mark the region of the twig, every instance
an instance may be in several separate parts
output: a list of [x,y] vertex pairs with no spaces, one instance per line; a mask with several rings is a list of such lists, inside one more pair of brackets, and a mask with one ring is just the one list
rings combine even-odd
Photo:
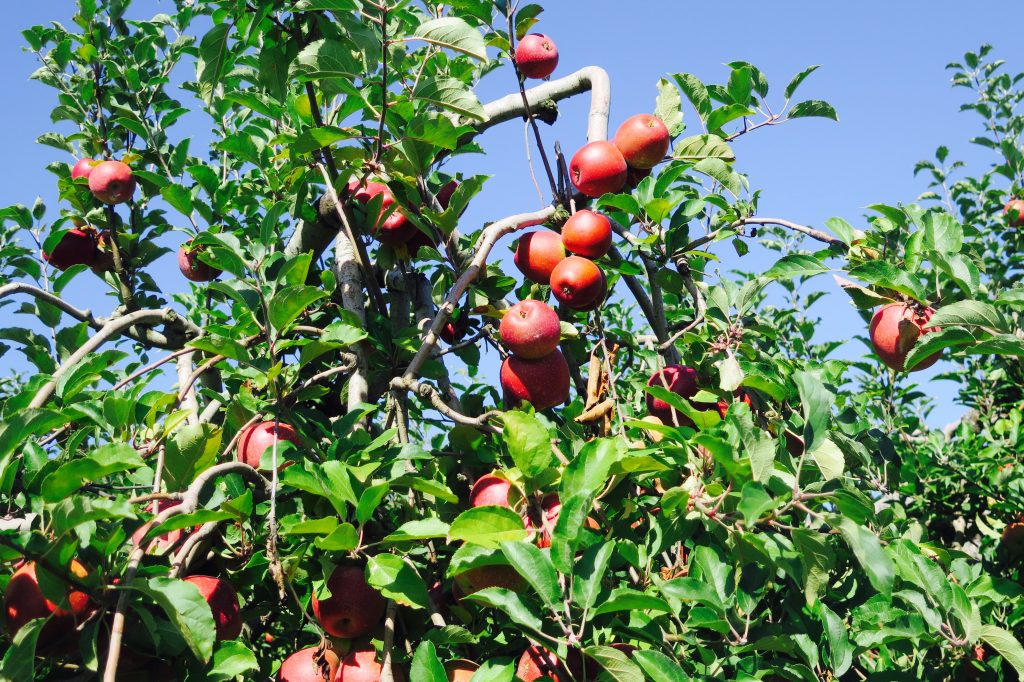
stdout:
[[393,670],[393,662],[392,651],[394,642],[395,628],[395,621],[397,613],[397,606],[394,600],[388,600],[385,614],[382,659],[382,667],[379,682],[395,682]]
[[432,385],[403,377],[395,377],[391,383],[392,388],[402,391],[410,391],[422,398],[427,399],[436,410],[456,423],[474,427],[482,431],[493,433],[501,433],[501,428],[492,425],[488,422],[501,413],[497,411],[489,411],[477,417],[470,417],[456,411],[446,403],[440,393]]

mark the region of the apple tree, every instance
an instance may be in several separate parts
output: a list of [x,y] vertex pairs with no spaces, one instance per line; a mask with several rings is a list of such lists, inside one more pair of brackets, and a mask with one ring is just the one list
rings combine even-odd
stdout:
[[[996,163],[978,177],[962,176],[943,148],[926,164],[934,186],[914,204],[872,207],[868,218],[834,218],[820,228],[759,213],[755,179],[741,173],[743,137],[806,117],[839,118],[828,103],[796,96],[813,66],[777,88],[754,64],[731,62],[716,85],[667,64],[650,100],[611,115],[611,82],[599,64],[568,74],[558,70],[557,26],[542,26],[541,6],[488,0],[423,3],[395,0],[179,0],[149,21],[130,18],[125,0],[79,0],[72,22],[29,27],[23,36],[41,64],[32,77],[54,89],[57,131],[46,133],[59,204],[14,205],[0,212],[0,304],[15,323],[0,331],[6,353],[20,353],[27,369],[0,382],[0,491],[5,623],[0,679],[383,681],[1015,679],[1024,669],[1024,608],[1017,564],[1024,556],[1021,471],[1019,210],[1009,200],[1024,193],[1019,82],[983,49],[952,66],[955,83],[972,89]],[[486,129],[525,120],[538,153],[532,166],[547,206],[473,225],[463,215],[489,178],[460,168]],[[856,363],[832,358],[840,343],[820,340],[810,308],[827,293],[845,291],[864,317],[869,354]],[[908,377],[942,358],[972,413],[945,434],[925,427],[926,396]],[[508,95],[482,103],[474,87],[493,70],[507,74]],[[65,294],[87,279],[108,294],[88,310]],[[578,97],[590,102],[586,120],[559,119],[559,102]],[[586,146],[566,151],[550,137],[559,130],[586,130]],[[771,267],[749,273],[742,258],[752,250],[771,254]],[[153,277],[160,259],[176,258],[182,278]]]

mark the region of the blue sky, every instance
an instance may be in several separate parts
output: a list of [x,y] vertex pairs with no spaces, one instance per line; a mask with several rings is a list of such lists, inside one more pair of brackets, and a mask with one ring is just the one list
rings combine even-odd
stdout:
[[[910,202],[925,189],[925,179],[912,177],[914,162],[930,157],[941,143],[978,170],[990,162],[985,151],[966,142],[979,132],[977,117],[957,110],[968,91],[951,89],[944,65],[986,41],[1017,70],[1024,68],[1020,29],[1024,22],[1024,3],[1007,0],[867,1],[848,3],[792,0],[782,3],[737,2],[726,5],[664,0],[550,2],[537,28],[557,42],[562,59],[554,77],[597,63],[609,71],[613,85],[612,130],[630,114],[653,111],[657,79],[674,72],[693,72],[706,81],[725,81],[728,61],[745,60],[757,65],[768,77],[776,98],[793,75],[810,64],[823,65],[801,88],[797,98],[828,99],[840,113],[840,124],[811,118],[756,132],[737,141],[738,170],[749,174],[752,186],[763,190],[759,213],[819,227],[829,217],[840,216],[859,226],[868,204]],[[56,180],[44,167],[55,160],[72,161],[53,149],[35,144],[36,136],[50,129],[49,112],[55,101],[53,91],[27,78],[37,65],[19,32],[29,24],[68,21],[75,5],[69,0],[9,4],[0,34],[0,83],[9,100],[1,118],[6,135],[4,183],[0,183],[0,205],[31,203],[39,194],[55,214]],[[481,137],[488,154],[451,169],[494,175],[465,217],[466,232],[480,223],[539,206],[526,166],[522,124],[508,123]],[[821,278],[817,285],[834,292],[810,312],[826,318],[821,339],[848,338],[863,332],[863,323],[829,278]],[[564,105],[558,125],[542,130],[549,145],[558,138],[569,155],[584,142],[586,97]],[[953,385],[934,381],[926,389],[940,403],[928,421],[937,427],[956,418],[962,409],[953,403]],[[101,301],[95,279],[82,274],[69,294],[73,302],[105,315],[113,304]],[[508,93],[515,83],[507,66],[486,77],[478,92],[483,101]],[[740,260],[726,243],[716,249],[726,268],[763,269],[770,264],[761,253]],[[169,255],[154,274],[172,290],[186,287]],[[169,1],[136,0],[130,15],[145,16],[174,8]],[[0,371],[25,366],[19,353],[12,352],[0,360]],[[863,352],[863,345],[853,341],[837,355],[854,358]],[[196,120],[182,132],[205,139],[205,125]],[[917,375],[924,381],[942,367]]]

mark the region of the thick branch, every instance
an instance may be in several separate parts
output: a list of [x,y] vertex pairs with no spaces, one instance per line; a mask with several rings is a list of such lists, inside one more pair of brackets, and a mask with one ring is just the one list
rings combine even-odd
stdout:
[[392,387],[400,390],[411,391],[421,398],[428,400],[436,410],[446,417],[459,424],[471,426],[485,432],[500,433],[503,430],[488,423],[491,419],[501,413],[497,411],[489,411],[477,417],[470,417],[457,411],[447,404],[441,395],[433,386],[410,379],[397,377],[390,382]]

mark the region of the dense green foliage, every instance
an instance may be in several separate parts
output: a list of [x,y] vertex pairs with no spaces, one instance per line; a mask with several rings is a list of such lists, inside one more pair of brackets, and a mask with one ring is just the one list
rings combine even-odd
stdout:
[[[175,0],[175,13],[128,22],[125,1],[79,0],[73,23],[31,27],[23,35],[42,63],[34,77],[55,90],[54,121],[77,131],[39,139],[62,153],[52,165],[62,204],[2,210],[0,307],[15,323],[0,331],[6,352],[21,352],[34,370],[0,382],[0,498],[8,513],[0,534],[6,582],[21,560],[34,561],[43,592],[58,603],[72,587],[92,599],[70,646],[37,648],[43,619],[4,637],[1,679],[93,679],[104,674],[115,622],[124,617],[120,679],[270,679],[287,656],[324,640],[310,603],[337,564],[356,564],[389,602],[385,622],[357,642],[332,641],[339,652],[371,645],[414,682],[447,680],[442,664],[460,658],[481,664],[473,682],[510,682],[525,647],[537,643],[571,664],[563,679],[642,680],[1015,679],[1024,668],[1024,595],[1018,582],[1024,545],[1000,540],[1024,507],[1020,234],[1002,213],[1007,199],[1024,193],[1020,80],[982,50],[951,66],[955,84],[971,90],[993,167],[972,173],[940,147],[935,161],[918,164],[933,189],[912,205],[872,206],[870,218],[831,219],[822,231],[757,214],[756,179],[742,175],[742,138],[806,116],[837,117],[829,103],[794,98],[810,68],[779,89],[751,63],[731,62],[723,85],[680,72],[657,83],[656,111],[674,136],[671,157],[635,188],[591,202],[620,227],[603,267],[613,296],[592,314],[559,308],[574,387],[571,403],[540,413],[504,404],[492,372],[479,370],[482,348],[498,348],[497,321],[507,302],[552,296],[496,262],[491,228],[461,223],[459,215],[489,178],[459,173],[460,155],[481,152],[475,138],[496,116],[472,91],[483,74],[503,68],[516,101],[508,28],[520,38],[537,22],[541,7],[486,0],[381,5],[369,0]],[[839,343],[820,343],[808,308],[838,285],[865,314],[890,301],[915,301],[934,308],[931,327],[906,358],[909,368],[941,350],[969,416],[943,434],[923,425],[929,400],[906,373],[891,372],[872,353],[855,363],[831,359]],[[383,246],[368,230],[388,207],[345,200],[349,180],[385,179],[403,212],[437,247]],[[105,207],[70,172],[79,157],[122,159],[140,183],[131,203]],[[180,577],[203,574],[228,579],[237,590],[245,627],[240,637],[215,641],[215,622],[198,588]],[[172,229],[202,248],[198,259],[225,272],[212,283],[159,282],[148,271],[174,241]],[[102,261],[57,272],[40,258],[83,222],[99,232]],[[265,452],[258,471],[235,460],[239,431],[259,420],[293,425],[301,444],[282,441]],[[505,249],[528,224],[557,228],[581,203],[551,150],[553,211],[513,222],[497,248]],[[513,482],[512,508],[468,505],[472,482],[494,469]],[[703,389],[691,401],[646,382],[667,363],[695,367]],[[60,298],[79,278],[103,279],[110,298],[82,312]],[[520,575],[471,594],[453,595],[455,577],[506,566]],[[648,393],[669,402],[694,428],[644,422]],[[436,335],[455,305],[471,326],[462,343],[438,345]],[[745,274],[743,258],[754,241],[779,255],[768,271]],[[193,110],[206,115],[208,139],[183,138],[181,117]],[[562,511],[544,533],[534,531],[550,494],[558,493]],[[132,542],[143,525],[149,537],[185,530],[175,543]],[[445,208],[435,196],[456,175],[460,185]],[[558,108],[553,99],[534,107],[548,123]],[[554,97],[588,96],[593,80]],[[177,385],[169,389],[163,370],[178,363]]]

